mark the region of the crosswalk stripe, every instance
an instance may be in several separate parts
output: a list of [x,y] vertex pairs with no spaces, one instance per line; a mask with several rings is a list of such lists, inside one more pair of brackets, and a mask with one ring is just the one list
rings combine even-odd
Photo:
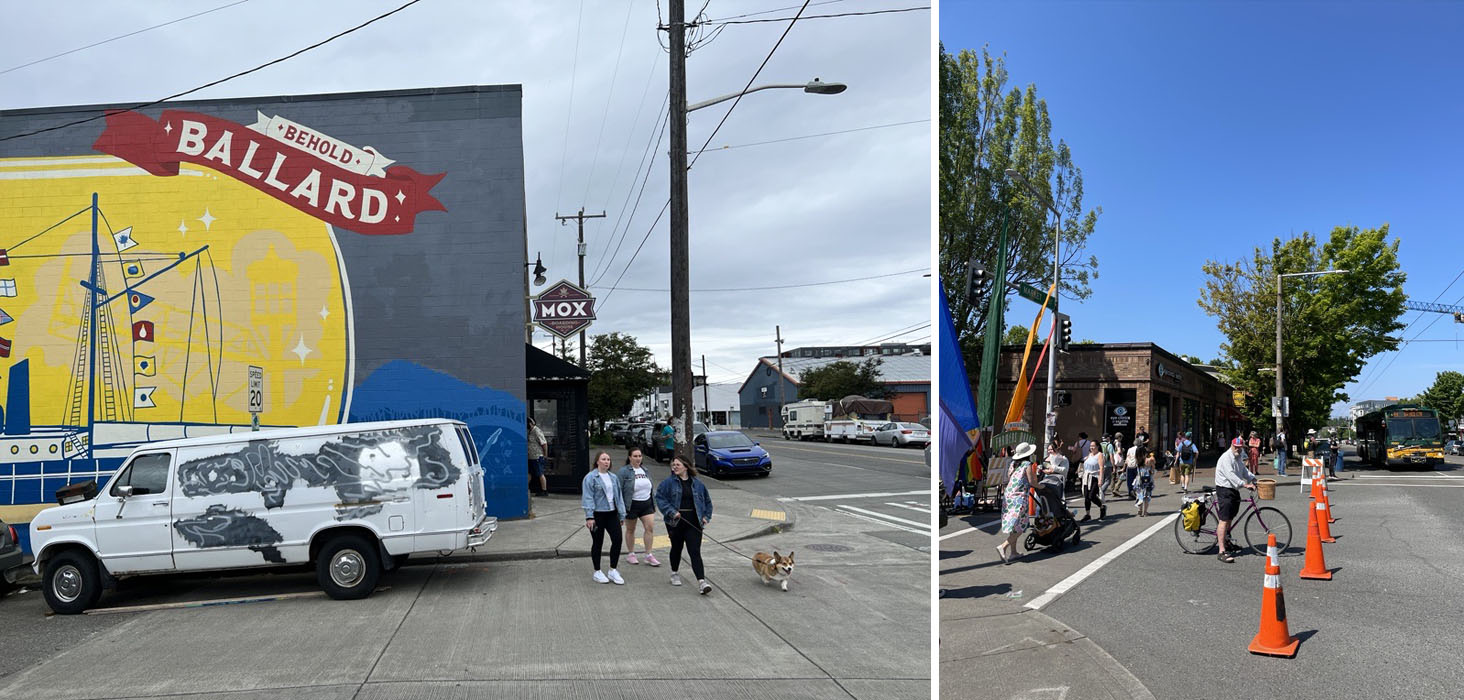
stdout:
[[907,525],[924,528],[928,531],[930,523],[926,522],[922,523],[917,521],[909,520],[886,514],[842,504],[837,506],[838,509],[860,513],[869,516]]
[[796,497],[784,497],[777,500],[782,501],[789,501],[804,502],[843,499],[880,498],[919,495],[927,495],[931,492],[927,490],[919,490],[917,491],[870,493],[865,493]]
[[897,524],[878,518],[861,515],[856,513],[840,511],[847,516],[876,523],[882,526],[921,535],[929,535],[929,531],[905,526]]
[[894,502],[886,502],[885,505],[897,507],[916,511],[928,514],[932,511],[927,507],[922,507]]

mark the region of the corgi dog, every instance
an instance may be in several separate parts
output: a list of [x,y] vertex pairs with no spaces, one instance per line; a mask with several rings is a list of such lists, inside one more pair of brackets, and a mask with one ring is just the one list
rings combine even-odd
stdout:
[[792,551],[785,557],[775,551],[771,555],[759,551],[752,560],[754,570],[761,578],[764,584],[775,581],[781,582],[781,591],[788,591],[788,584],[794,569],[794,555]]

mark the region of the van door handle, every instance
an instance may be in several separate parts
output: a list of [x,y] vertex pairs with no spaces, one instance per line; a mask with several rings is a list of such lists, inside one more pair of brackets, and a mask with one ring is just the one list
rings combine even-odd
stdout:
[[154,507],[166,507],[170,504],[166,502],[158,502],[151,504]]

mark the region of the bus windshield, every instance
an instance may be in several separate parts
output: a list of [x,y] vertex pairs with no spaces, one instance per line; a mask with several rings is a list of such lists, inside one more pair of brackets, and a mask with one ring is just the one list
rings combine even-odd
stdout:
[[1437,419],[1432,417],[1423,418],[1393,418],[1388,420],[1387,426],[1389,441],[1398,442],[1405,440],[1438,440],[1440,436],[1440,427]]

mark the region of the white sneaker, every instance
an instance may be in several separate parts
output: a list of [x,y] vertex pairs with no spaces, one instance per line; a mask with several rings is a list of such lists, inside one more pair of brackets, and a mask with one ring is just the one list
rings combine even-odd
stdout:
[[603,571],[596,570],[592,577],[595,582],[605,584],[610,582],[610,580]]
[[617,585],[624,585],[625,581],[616,569],[612,568],[608,574],[609,581]]
[[698,583],[699,583],[700,594],[705,595],[711,592],[712,588],[708,582],[704,579],[699,579]]
[[672,572],[670,577],[670,581],[671,585],[676,586],[682,586],[682,580],[678,572]]

